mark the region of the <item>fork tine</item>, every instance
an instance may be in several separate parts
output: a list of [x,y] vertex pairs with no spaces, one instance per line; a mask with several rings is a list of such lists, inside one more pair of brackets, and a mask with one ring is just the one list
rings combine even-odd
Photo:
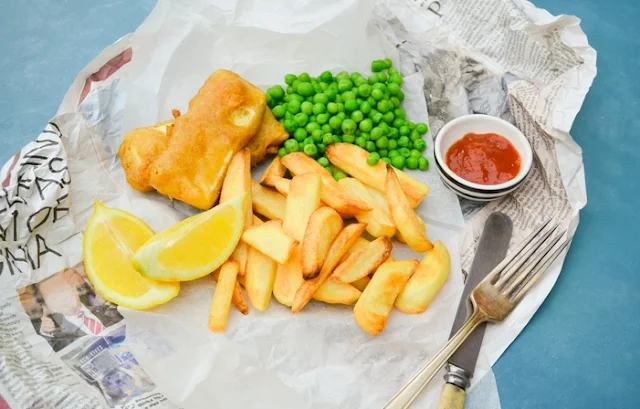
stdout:
[[556,250],[548,254],[538,265],[534,273],[526,284],[517,292],[513,298],[514,304],[517,304],[537,282],[553,263],[567,246],[571,243],[572,238],[569,238],[564,241],[561,244]]
[[553,219],[549,218],[538,227],[526,238],[510,253],[486,276],[489,277],[493,277],[502,272],[506,266],[519,256],[520,254],[536,237],[550,222]]
[[[537,239],[532,246],[527,249],[513,259],[513,262],[508,265],[508,270],[507,268],[501,273],[498,281],[496,282],[495,287],[501,290],[513,276],[529,258],[533,253],[537,251],[547,238],[557,229],[558,225],[556,224],[545,232],[541,237],[533,237],[531,241]],[[535,236],[536,235],[542,230],[537,230]]]
[[[537,265],[551,250],[564,234],[564,232],[557,235],[550,240],[546,242],[544,247],[539,246],[533,250],[537,252],[529,258],[525,266],[519,269],[516,277],[504,290],[500,291],[507,296],[510,296],[514,290],[518,288],[534,269]],[[541,240],[540,244],[543,244],[544,240]],[[536,251],[541,247],[543,248],[538,251]]]

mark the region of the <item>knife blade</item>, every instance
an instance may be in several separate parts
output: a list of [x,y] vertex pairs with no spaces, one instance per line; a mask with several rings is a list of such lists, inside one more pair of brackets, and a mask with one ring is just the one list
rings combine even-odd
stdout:
[[[478,243],[476,251],[464,288],[452,328],[450,333],[450,337],[456,334],[467,319],[471,311],[470,293],[489,272],[494,268],[505,258],[512,233],[512,220],[503,213],[495,212],[490,215],[486,221]],[[478,355],[482,342],[485,330],[485,324],[481,324],[467,339],[449,359],[445,379],[446,383],[440,398],[438,409],[446,409],[463,408],[466,388],[470,385],[470,380],[474,372]]]

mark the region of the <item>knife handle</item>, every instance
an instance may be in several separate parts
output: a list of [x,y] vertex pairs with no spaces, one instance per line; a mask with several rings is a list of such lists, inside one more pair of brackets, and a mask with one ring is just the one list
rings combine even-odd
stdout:
[[449,383],[445,383],[443,389],[441,393],[440,398],[437,409],[463,409],[466,396],[465,390],[455,385]]

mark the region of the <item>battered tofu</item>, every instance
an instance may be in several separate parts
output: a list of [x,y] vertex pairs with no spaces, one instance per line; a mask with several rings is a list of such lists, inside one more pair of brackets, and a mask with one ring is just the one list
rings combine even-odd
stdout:
[[196,95],[190,102],[187,112],[175,119],[167,147],[149,166],[149,185],[168,197],[177,199],[201,209],[209,209],[214,205],[218,198],[225,173],[233,156],[257,134],[261,126],[266,104],[266,96],[261,90],[231,71],[225,70],[218,70],[209,77]]
[[263,159],[266,153],[276,153],[278,148],[289,136],[283,126],[274,116],[270,109],[266,109],[263,118],[261,128],[257,134],[249,143],[247,147],[251,152],[251,161],[253,166]]

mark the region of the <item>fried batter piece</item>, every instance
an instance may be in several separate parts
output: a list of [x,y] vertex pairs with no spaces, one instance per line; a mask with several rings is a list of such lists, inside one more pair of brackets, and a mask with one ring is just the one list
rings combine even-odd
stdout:
[[221,184],[229,164],[234,155],[250,141],[260,128],[266,105],[266,96],[262,91],[233,72],[225,70],[218,70],[209,77],[196,95],[190,102],[186,113],[176,118],[166,150],[159,154],[149,167],[149,184],[159,192],[171,198],[178,199],[200,209],[209,209],[215,204],[220,192]]
[[136,128],[127,134],[119,148],[118,152],[126,177],[127,182],[135,189],[144,192],[153,191],[154,189],[149,183],[149,168],[158,155],[167,148],[170,135],[170,130],[173,126],[173,121],[166,121],[150,127]]
[[255,166],[259,161],[263,159],[266,153],[277,153],[278,146],[280,146],[289,136],[283,126],[274,116],[270,109],[265,109],[261,127],[258,133],[249,143],[247,147],[251,152],[251,158],[252,166]]

